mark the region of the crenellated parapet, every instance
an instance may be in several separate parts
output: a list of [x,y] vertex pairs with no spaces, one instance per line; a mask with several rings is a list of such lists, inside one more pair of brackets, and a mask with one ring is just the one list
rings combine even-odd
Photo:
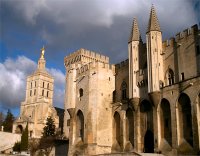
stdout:
[[122,68],[130,66],[129,65],[129,60],[127,59],[117,64],[115,64],[116,71],[120,70]]
[[98,62],[105,63],[109,63],[109,57],[96,53],[92,51],[90,51],[82,48],[77,51],[72,53],[64,58],[64,62],[66,69],[68,66],[69,68],[71,64],[83,64],[96,61]]
[[162,45],[163,47],[163,51],[164,51],[169,48],[172,48],[176,45],[174,44],[178,44],[177,46],[182,42],[186,41],[188,38],[189,37],[197,35],[199,30],[198,29],[198,25],[196,24],[192,26],[193,27],[188,28],[183,31],[176,34],[175,37],[172,37],[168,40],[163,41]]
[[107,64],[109,63],[104,63],[96,61],[92,61],[94,62],[90,62],[86,64],[84,64],[81,66],[77,68],[76,69],[77,77],[84,75],[86,75],[86,72],[93,70],[93,71],[97,71],[103,69],[107,70],[105,71],[109,71],[109,70],[113,72],[114,75],[115,71],[115,66],[113,65]]

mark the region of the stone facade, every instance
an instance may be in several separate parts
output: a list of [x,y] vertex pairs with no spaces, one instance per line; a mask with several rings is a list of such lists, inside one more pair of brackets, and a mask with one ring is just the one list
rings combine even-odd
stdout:
[[41,56],[38,62],[38,67],[37,69],[34,73],[27,77],[26,92],[25,102],[24,100],[21,104],[20,115],[18,118],[14,123],[13,128],[13,133],[22,133],[28,122],[29,135],[30,137],[39,138],[41,137],[44,126],[45,126],[47,117],[51,116],[54,120],[57,129],[59,122],[59,118],[55,109],[53,106],[53,94],[54,80],[52,76],[46,71],[45,64],[46,62],[44,56],[44,47],[41,52]]
[[150,153],[160,152],[167,155],[188,154],[197,154],[200,149],[200,48],[200,31],[196,25],[177,34],[175,38],[165,41],[162,40],[162,34],[154,6],[152,6],[146,36],[146,44],[142,41],[137,20],[134,19],[130,37],[128,41],[128,49],[129,59],[113,66],[109,64],[109,58],[93,52],[83,49],[79,50],[64,58],[66,70],[66,84],[65,107],[64,131],[69,140],[69,155],[95,155],[99,154],[135,151],[141,153],[143,152]]

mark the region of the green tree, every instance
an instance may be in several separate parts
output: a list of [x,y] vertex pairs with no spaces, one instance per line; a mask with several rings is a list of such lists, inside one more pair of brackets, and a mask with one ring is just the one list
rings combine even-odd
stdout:
[[21,139],[21,146],[20,147],[21,151],[27,151],[28,149],[28,122],[26,126],[26,127],[22,134]]
[[55,133],[55,127],[56,129],[54,121],[51,117],[48,117],[46,121],[46,124],[44,128],[43,129],[43,135],[41,139],[40,138],[40,143],[39,145],[40,149],[43,149],[43,154],[49,156],[50,152],[51,152],[54,145],[54,141],[56,136]]
[[10,110],[8,108],[8,111],[4,121],[2,125],[4,126],[4,131],[7,132],[12,132],[12,128],[14,120],[14,117]]
[[43,129],[43,135],[44,139],[45,137],[54,136],[55,134],[55,125],[54,120],[50,117],[48,117],[46,123],[46,125]]

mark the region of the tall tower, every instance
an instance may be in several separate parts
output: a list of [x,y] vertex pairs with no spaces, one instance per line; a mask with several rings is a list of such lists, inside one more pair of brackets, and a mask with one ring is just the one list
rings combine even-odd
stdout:
[[154,6],[153,5],[151,9],[150,16],[148,26],[146,34],[147,49],[147,53],[148,71],[148,93],[157,92],[160,90],[160,86],[163,81],[163,65],[162,46],[162,34],[160,28],[160,27],[156,13]]
[[25,100],[21,103],[20,116],[15,122],[13,126],[13,132],[20,133],[21,133],[26,126],[27,122],[29,126],[29,136],[31,137],[40,138],[42,134],[43,129],[45,125],[47,117],[51,116],[54,120],[56,125],[56,128],[58,128],[58,117],[55,109],[53,106],[53,96],[54,80],[52,76],[48,73],[45,67],[46,61],[44,57],[45,50],[44,47],[41,50],[41,55],[38,61],[38,65],[36,71],[32,74],[27,77],[26,88],[26,93]]
[[141,41],[140,34],[137,21],[136,18],[134,18],[131,32],[130,37],[128,43],[129,62],[129,97],[130,99],[134,98],[138,98],[140,97],[139,92],[139,88],[136,84],[138,83],[136,81],[137,77],[136,72],[139,71],[139,59],[140,47]]

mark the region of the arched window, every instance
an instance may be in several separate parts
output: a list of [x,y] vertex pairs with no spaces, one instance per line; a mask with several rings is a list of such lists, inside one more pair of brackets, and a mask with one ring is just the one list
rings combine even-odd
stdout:
[[49,91],[47,91],[47,98],[49,95]]
[[121,86],[122,94],[122,100],[126,99],[127,97],[127,85],[125,81],[123,81]]
[[34,95],[36,95],[36,89],[34,89]]
[[45,84],[43,81],[43,89]]
[[47,85],[47,89],[49,89],[49,82]]
[[35,88],[36,86],[36,80],[35,82]]
[[44,90],[42,90],[42,96],[44,96]]
[[79,90],[79,97],[82,97],[83,95],[83,89],[81,87]]
[[31,89],[32,87],[32,81],[31,83]]

